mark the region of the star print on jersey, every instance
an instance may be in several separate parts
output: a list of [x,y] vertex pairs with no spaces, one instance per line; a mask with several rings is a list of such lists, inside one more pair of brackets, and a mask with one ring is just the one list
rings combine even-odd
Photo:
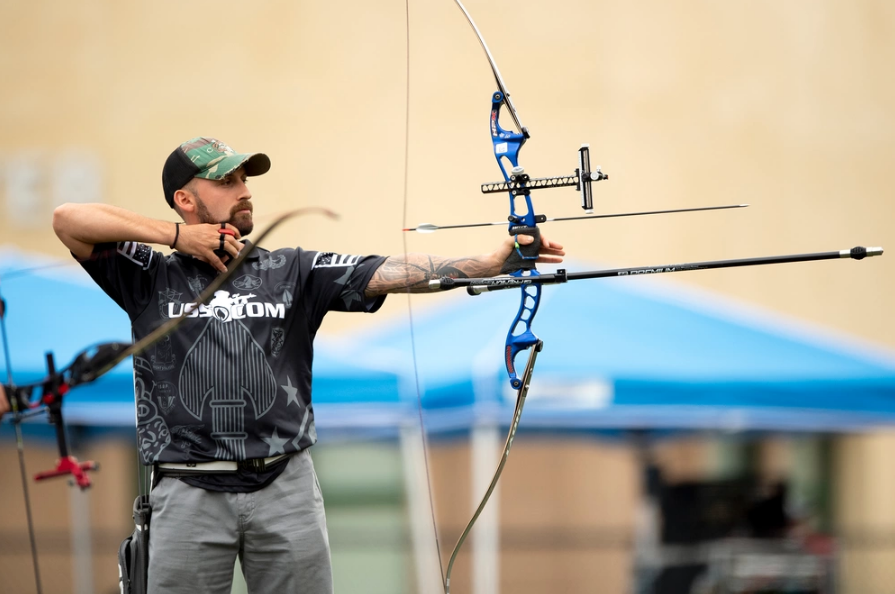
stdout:
[[[360,292],[354,289],[343,289],[340,296],[347,310],[351,310],[351,305],[354,301],[361,302],[363,301]],[[333,281],[337,285],[345,287],[352,275],[355,269],[353,266],[348,267],[343,276]]]
[[281,385],[280,387],[286,391],[288,399],[287,402],[287,406],[294,402],[300,406],[301,404],[297,396],[298,388],[293,386],[291,382],[291,378],[287,375],[287,385]]
[[278,432],[277,428],[274,428],[273,433],[270,437],[261,437],[262,440],[269,445],[269,451],[268,456],[272,456],[278,454],[285,454],[284,446],[288,443],[289,440],[278,436]]
[[339,278],[334,281],[337,285],[343,286],[347,283],[351,276],[354,271],[354,267],[348,267],[344,274]]
[[329,312],[376,312],[386,297],[365,297],[364,290],[386,258],[372,255],[362,256],[288,248],[271,252],[257,246],[253,260],[249,260],[204,303],[197,301],[215,279],[211,266],[185,254],[167,255],[142,245],[122,245],[122,253],[108,251],[109,258],[91,258],[81,265],[127,314],[132,322],[134,340],[147,336],[168,319],[183,320],[182,330],[171,334],[152,345],[133,362],[139,421],[138,432],[142,463],[162,462],[179,463],[218,460],[237,461],[267,456],[268,452],[290,454],[314,445],[317,433],[310,389],[313,348],[309,333],[316,332]]

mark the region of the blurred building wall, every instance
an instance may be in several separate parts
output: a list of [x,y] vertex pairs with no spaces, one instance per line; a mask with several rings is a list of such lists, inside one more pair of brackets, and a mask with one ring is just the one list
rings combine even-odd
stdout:
[[[81,460],[100,461],[100,472],[90,473],[94,485],[86,493],[70,486],[64,477],[28,484],[36,540],[41,583],[44,592],[82,594],[76,585],[92,585],[91,593],[102,594],[118,592],[117,560],[118,546],[134,529],[131,517],[133,500],[136,495],[136,457],[131,443],[120,439],[101,439],[73,444]],[[0,443],[0,502],[0,574],[4,575],[2,591],[11,594],[24,594],[36,591],[34,571],[26,518],[26,508],[15,445],[12,439],[2,439]],[[58,457],[54,442],[31,438],[25,439],[25,465],[29,478],[37,472],[53,469]],[[81,550],[73,523],[75,514],[87,527],[91,550]],[[3,424],[3,437],[9,437],[10,426]]]
[[[486,118],[494,83],[477,41],[452,2],[410,2],[409,105],[405,105],[405,4],[400,2],[162,2],[138,4],[96,0],[74,3],[42,1],[0,3],[0,232],[8,243],[66,258],[49,227],[52,208],[65,201],[100,201],[175,221],[161,196],[159,180],[163,159],[178,143],[197,135],[216,135],[241,151],[265,150],[274,162],[270,174],[252,181],[259,227],[281,211],[313,204],[324,204],[343,214],[339,223],[298,218],[273,235],[269,246],[294,245],[353,253],[402,253],[401,228],[420,222],[451,223],[498,220],[505,216],[505,198],[478,194],[479,183],[499,179],[490,155]],[[572,173],[579,143],[590,142],[593,158],[611,177],[596,187],[598,211],[607,212],[750,202],[749,210],[554,226],[544,231],[576,258],[625,266],[843,249],[856,245],[891,245],[893,210],[889,174],[895,147],[895,83],[890,73],[895,53],[895,4],[884,0],[619,2],[559,0],[547,3],[467,0],[493,52],[531,135],[522,160],[533,177]],[[895,260],[889,255],[864,262],[834,262],[702,272],[677,279],[886,346],[895,348],[895,317],[891,315]],[[889,461],[895,452],[891,434],[845,439],[835,447],[835,514],[844,529],[869,526],[889,535],[894,528]],[[892,591],[895,552],[890,545],[850,550],[842,568],[843,593],[868,594]],[[489,252],[502,237],[499,230],[409,237],[409,250],[448,254]],[[578,214],[575,192],[559,190],[538,202],[551,217]],[[370,321],[359,316],[332,316],[323,331],[346,333]],[[404,192],[404,125],[410,111],[408,187]],[[391,299],[377,318],[401,314],[403,299]],[[572,493],[583,477],[570,470],[563,493]],[[419,298],[414,307],[436,307],[438,298]],[[33,315],[24,304],[15,304],[17,315]]]

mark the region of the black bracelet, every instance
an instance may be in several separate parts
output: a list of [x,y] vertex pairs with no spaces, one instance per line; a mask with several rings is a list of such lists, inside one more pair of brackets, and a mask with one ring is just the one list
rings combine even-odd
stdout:
[[179,227],[181,224],[180,222],[176,222],[175,225],[176,230],[175,235],[175,237],[171,245],[170,244],[171,249],[175,249],[176,244],[179,237]]

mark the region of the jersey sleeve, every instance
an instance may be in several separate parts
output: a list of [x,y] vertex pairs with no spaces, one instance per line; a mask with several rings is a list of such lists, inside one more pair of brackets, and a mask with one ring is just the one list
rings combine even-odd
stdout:
[[364,292],[372,276],[386,258],[379,256],[342,255],[330,252],[302,252],[300,256],[302,260],[301,266],[304,279],[304,295],[309,306],[313,308],[314,317],[320,320],[327,311],[356,312],[374,312],[379,309],[384,301],[385,296],[370,298],[365,297]]
[[164,260],[162,253],[153,251],[149,245],[135,242],[120,242],[99,244],[95,245],[91,256],[84,260],[78,259],[79,263],[97,284],[127,313],[131,320],[139,316],[150,302],[157,270]]

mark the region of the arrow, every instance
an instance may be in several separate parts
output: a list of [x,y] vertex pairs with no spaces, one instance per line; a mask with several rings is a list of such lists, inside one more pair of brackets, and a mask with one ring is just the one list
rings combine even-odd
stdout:
[[[623,213],[616,213],[570,217],[545,218],[537,222],[559,222],[577,220],[615,218],[652,215],[717,210],[744,208],[750,204],[736,204],[730,205],[664,210]],[[507,225],[507,220],[499,222],[491,222],[442,226],[426,223],[421,224],[416,227],[402,229],[406,232],[415,231],[419,233],[432,233],[439,230]]]

